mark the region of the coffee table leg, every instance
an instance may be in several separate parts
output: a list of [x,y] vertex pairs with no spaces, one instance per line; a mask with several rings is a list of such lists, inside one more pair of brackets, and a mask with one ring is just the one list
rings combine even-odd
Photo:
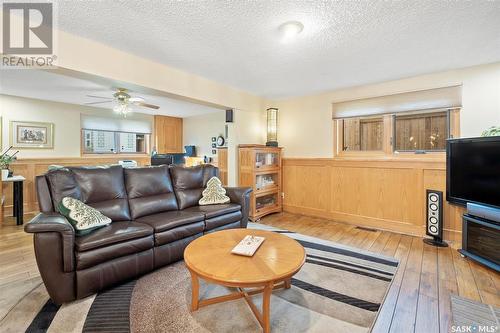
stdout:
[[272,283],[265,286],[263,294],[263,307],[262,311],[263,325],[263,329],[264,333],[269,333],[270,331],[270,306],[271,296],[274,285],[274,283]]
[[284,281],[284,285],[285,289],[290,289],[291,287],[291,279],[288,279]]
[[199,281],[198,277],[194,272],[190,271],[192,282],[192,294],[191,311],[195,311],[198,310],[199,306]]

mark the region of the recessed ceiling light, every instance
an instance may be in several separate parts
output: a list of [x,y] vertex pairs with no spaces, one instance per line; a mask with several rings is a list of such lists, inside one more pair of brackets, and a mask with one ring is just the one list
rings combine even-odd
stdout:
[[304,27],[304,26],[301,22],[295,21],[288,21],[279,26],[279,30],[282,36],[282,41],[286,43],[295,40],[298,35],[303,31]]

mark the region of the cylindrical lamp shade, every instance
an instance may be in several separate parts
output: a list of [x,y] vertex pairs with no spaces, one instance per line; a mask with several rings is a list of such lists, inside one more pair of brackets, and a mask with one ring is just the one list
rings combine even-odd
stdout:
[[276,108],[268,108],[267,111],[267,140],[266,145],[269,146],[278,146],[277,136],[278,126],[278,109]]

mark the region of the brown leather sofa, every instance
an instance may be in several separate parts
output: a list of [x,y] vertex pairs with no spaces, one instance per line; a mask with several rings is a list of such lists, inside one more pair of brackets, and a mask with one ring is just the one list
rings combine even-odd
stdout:
[[[36,178],[36,184],[40,213],[25,226],[25,232],[34,233],[34,245],[38,268],[50,296],[55,303],[62,303],[85,297],[117,283],[131,279],[183,258],[183,251],[190,242],[206,233],[229,228],[246,228],[248,220],[250,188],[225,188],[231,200],[230,204],[203,206],[197,205],[207,181],[218,174],[218,169],[210,165],[189,168],[160,166],[144,168],[124,169],[120,166],[100,167],[73,167],[52,171]],[[96,230],[84,236],[76,236],[72,225],[61,215],[56,212],[55,207],[66,196],[74,197],[97,209],[113,221],[110,225]]]

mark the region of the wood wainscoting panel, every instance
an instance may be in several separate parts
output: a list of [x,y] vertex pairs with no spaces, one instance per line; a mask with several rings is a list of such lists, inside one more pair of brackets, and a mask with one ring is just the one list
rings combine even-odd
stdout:
[[323,216],[322,213],[328,211],[331,203],[329,186],[330,180],[330,169],[326,166],[307,166],[295,165],[297,166],[283,167],[283,179],[287,179],[290,181],[283,181],[283,190],[285,194],[285,201],[287,205],[292,206],[298,209],[311,210],[315,211],[318,216]]
[[419,210],[414,208],[411,201],[413,197],[418,197],[414,191],[418,191],[418,182],[420,178],[418,170],[408,169],[362,168],[330,167],[332,173],[331,180],[332,202],[331,213],[347,214],[390,221],[401,224],[401,228],[410,231],[415,227],[414,222],[418,220],[420,216]]
[[[293,213],[326,218],[353,224],[414,235],[423,236],[425,232],[425,192],[427,188],[445,191],[446,173],[444,160],[433,158],[407,158],[373,160],[375,159],[306,159],[284,158],[283,166],[284,210]],[[445,221],[445,239],[457,241],[461,239],[461,216],[463,208],[445,203],[444,211]]]
[[[147,155],[134,155],[108,156],[98,156],[74,158],[36,158],[20,159],[10,165],[10,167],[14,174],[24,176],[26,179],[24,183],[23,190],[24,213],[38,212],[38,205],[35,184],[35,176],[47,173],[49,165],[74,166],[83,166],[100,165],[117,164],[119,160],[130,159],[137,161],[140,166],[150,165],[150,157]],[[13,208],[13,189],[11,183],[3,183],[3,194],[5,198],[3,207],[5,216],[11,216]]]
[[[443,212],[444,216],[444,235],[445,239],[457,241],[461,241],[462,217],[466,210],[464,207],[450,204],[446,201],[446,170],[424,170],[424,189],[431,189],[441,191],[443,192],[443,196],[444,208]],[[425,204],[423,210],[425,215]],[[425,219],[424,221],[424,228],[425,226]]]

